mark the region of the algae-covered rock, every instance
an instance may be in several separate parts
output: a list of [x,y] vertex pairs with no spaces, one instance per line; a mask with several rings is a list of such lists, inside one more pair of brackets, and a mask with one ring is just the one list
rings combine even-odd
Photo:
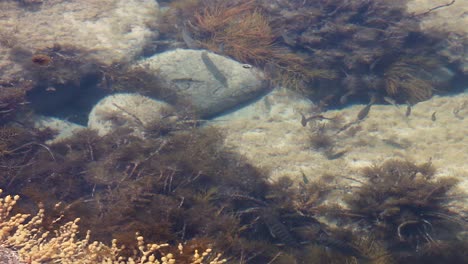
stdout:
[[[0,2],[1,15],[0,20],[0,73],[4,78],[17,76],[22,74],[22,66],[32,60],[30,56],[48,49],[53,57],[62,58],[72,57],[81,61],[91,60],[104,65],[130,60],[139,55],[146,44],[157,35],[152,28],[156,25],[159,10],[157,2],[153,0],[94,0],[72,1],[57,0],[37,1],[33,5],[32,1],[16,1],[9,0]],[[73,54],[66,53],[70,48],[77,52]]]
[[52,144],[71,137],[76,133],[82,130],[86,129],[86,127],[61,119],[53,117],[39,116],[35,116],[33,120],[34,122],[34,127],[40,130],[51,129],[58,133],[50,140],[46,141],[47,144]]
[[118,128],[129,128],[135,136],[145,137],[144,132],[147,127],[168,117],[172,111],[171,106],[164,102],[159,101],[137,94],[124,93],[107,96],[97,103],[89,115],[88,128],[97,130],[99,135],[102,136],[112,132]]
[[152,72],[171,84],[171,88],[177,93],[178,97],[182,98],[191,103],[195,111],[203,117],[210,117],[235,108],[256,98],[268,89],[268,83],[264,80],[261,72],[249,65],[245,65],[225,57],[201,50],[190,50],[178,49],[153,56],[141,62],[139,66],[141,66]]

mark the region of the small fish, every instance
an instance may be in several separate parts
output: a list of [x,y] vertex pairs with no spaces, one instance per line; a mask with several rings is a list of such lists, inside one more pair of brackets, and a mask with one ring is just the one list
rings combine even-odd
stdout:
[[333,150],[329,150],[324,153],[327,159],[330,160],[334,160],[340,158],[349,151],[346,149],[336,152],[333,152]]
[[319,101],[318,108],[321,109],[326,108],[328,106],[335,96],[334,94],[331,94],[323,98]]
[[312,120],[315,119],[322,119],[331,120],[331,118],[324,117],[323,115],[317,114],[319,115],[314,115],[310,117],[307,118],[301,113],[300,112],[301,116],[301,123],[303,127],[307,126],[307,123]]
[[382,139],[382,141],[390,146],[395,147],[393,148],[405,149],[408,147],[402,144],[397,142],[397,141],[390,139]]
[[192,38],[189,32],[186,28],[185,25],[181,32],[182,38],[183,40],[186,45],[189,49],[199,49],[200,47],[200,46],[197,42],[197,41]]
[[341,96],[339,100],[340,102],[340,104],[345,105],[348,101],[348,99],[350,96],[355,94],[355,91],[350,91],[348,92],[342,96]]
[[362,120],[367,117],[370,111],[372,105],[371,103],[367,105],[360,111],[359,112],[357,116],[357,120]]
[[306,127],[308,122],[307,118],[303,115],[305,114],[300,113],[301,117],[301,125],[304,127]]
[[436,112],[433,112],[431,116],[431,119],[433,122],[436,121]]
[[348,94],[344,94],[346,95],[341,96],[339,100],[341,105],[345,105],[348,101]]
[[215,79],[225,87],[228,87],[228,84],[227,79],[216,65],[209,57],[208,53],[205,51],[204,50],[201,54],[201,58],[207,69],[212,75]]
[[224,43],[220,43],[218,47],[219,53],[222,54],[224,53],[224,45],[225,47]]
[[323,234],[322,233],[317,240],[318,243],[324,246],[334,249],[339,252],[340,252],[345,255],[351,255],[357,258],[362,260],[357,263],[369,263],[368,258],[362,254],[360,250],[354,246],[344,240],[340,239],[333,238],[327,235]]
[[260,215],[270,232],[271,236],[278,239],[286,245],[292,247],[296,247],[300,245],[293,236],[289,230],[280,220],[278,213],[271,209],[263,209]]
[[309,181],[304,172],[301,170],[302,178],[304,184],[308,184],[309,182]]
[[399,207],[391,207],[386,209],[378,215],[380,219],[391,217],[396,215],[401,212]]
[[376,102],[377,102],[377,96],[374,92],[372,95],[371,93],[371,98],[369,103],[358,113],[356,121],[354,123],[358,122],[366,118],[368,115],[370,111],[372,105]]
[[405,116],[408,117],[411,115],[412,108],[410,104],[407,104],[406,113],[405,111]]
[[46,88],[45,91],[50,92],[55,92],[56,90],[56,88],[51,86],[50,86]]
[[350,122],[346,124],[338,130],[335,134],[338,134],[347,129],[358,122],[359,120],[351,122]]
[[398,108],[398,106],[395,100],[392,98],[385,96],[384,98],[383,96],[384,101],[385,101],[390,104]]

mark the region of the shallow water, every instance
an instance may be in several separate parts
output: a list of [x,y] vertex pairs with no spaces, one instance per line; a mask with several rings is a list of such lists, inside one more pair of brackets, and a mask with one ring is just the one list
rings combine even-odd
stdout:
[[[91,238],[106,242],[115,239],[130,248],[135,247],[135,232],[139,232],[149,242],[169,243],[168,248],[153,252],[159,260],[172,251],[179,263],[191,263],[195,249],[202,252],[211,247],[230,263],[466,263],[466,198],[468,165],[468,83],[466,54],[468,39],[463,23],[468,7],[460,1],[437,3],[416,0],[395,2],[381,1],[218,1],[86,0],[70,2],[58,0],[36,1],[10,1],[0,2],[0,187],[5,194],[18,194],[22,197],[14,212],[36,213],[39,207],[47,210],[42,229],[55,229],[69,220],[80,218],[81,240],[87,230],[91,230]],[[208,253],[203,263],[213,261],[217,255]],[[184,243],[185,252],[179,252],[178,243]],[[132,256],[131,251],[122,251],[121,256]]]

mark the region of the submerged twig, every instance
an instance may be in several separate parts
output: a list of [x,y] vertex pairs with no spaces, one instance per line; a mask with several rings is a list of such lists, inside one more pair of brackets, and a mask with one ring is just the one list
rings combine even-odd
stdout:
[[30,142],[25,144],[24,144],[14,149],[6,151],[8,153],[12,153],[18,150],[31,145],[37,145],[47,150],[47,151],[55,162],[56,160],[50,148],[43,144],[36,142]]
[[432,8],[431,8],[425,12],[424,12],[420,14],[414,15],[415,16],[423,16],[428,14],[438,9],[446,7],[453,5],[456,1],[457,0],[452,0],[450,3],[439,5]]

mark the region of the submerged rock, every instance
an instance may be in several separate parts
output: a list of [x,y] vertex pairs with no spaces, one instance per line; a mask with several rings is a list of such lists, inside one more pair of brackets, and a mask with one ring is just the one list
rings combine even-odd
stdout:
[[34,120],[34,127],[40,130],[47,129],[51,129],[58,133],[53,139],[46,141],[47,144],[52,144],[71,137],[76,133],[82,130],[86,129],[86,127],[77,124],[61,119],[53,117],[39,116],[35,116],[33,120]]
[[19,253],[16,251],[15,251],[12,249],[2,246],[0,248],[0,263],[7,264],[20,264],[25,262],[20,261]]
[[[150,40],[156,37],[155,31],[151,28],[156,25],[159,10],[157,2],[153,0],[94,0],[72,1],[57,0],[37,1],[33,4],[26,1],[17,1],[8,0],[0,2],[0,8],[2,15],[0,19],[0,74],[5,78],[21,77],[24,64],[29,64],[33,55],[48,49],[58,58],[78,59],[82,62],[91,61],[104,65],[132,60],[135,56],[139,55]],[[76,52],[70,54],[66,51],[71,49]],[[49,66],[41,64],[37,66]]]
[[88,128],[96,130],[101,137],[119,128],[129,128],[135,136],[144,137],[145,129],[153,123],[158,122],[167,117],[172,113],[172,107],[166,103],[159,101],[138,94],[124,93],[107,96],[97,103],[89,115]]
[[268,82],[264,80],[261,72],[249,65],[245,65],[225,57],[216,54],[201,50],[192,50],[178,49],[156,55],[141,62],[139,65],[165,80],[167,82],[171,84],[171,88],[175,91],[178,97],[184,99],[183,101],[191,103],[195,111],[203,117],[211,117],[226,111],[234,109],[262,95],[269,87]]

